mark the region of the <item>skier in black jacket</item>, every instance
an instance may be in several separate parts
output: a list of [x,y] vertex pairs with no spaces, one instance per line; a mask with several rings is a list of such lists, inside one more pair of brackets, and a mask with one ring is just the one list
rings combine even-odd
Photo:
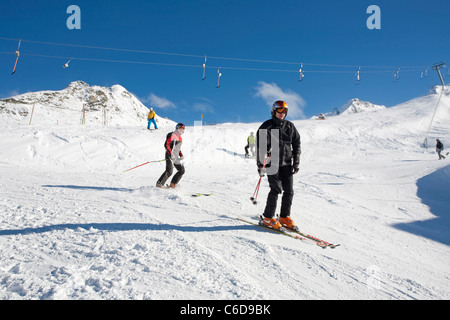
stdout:
[[[295,224],[290,216],[290,212],[294,193],[293,190],[293,174],[296,174],[299,170],[301,147],[300,135],[292,122],[285,120],[288,109],[286,102],[282,101],[277,101],[273,104],[271,113],[272,118],[264,122],[258,130],[256,135],[257,141],[257,160],[258,172],[262,178],[267,173],[270,188],[264,212],[264,224],[275,229],[280,229],[284,226],[290,228],[295,228]],[[278,197],[283,192],[279,221],[274,218]]]
[[438,139],[436,139],[436,151],[439,157],[439,160],[444,159],[445,159],[445,156],[441,154],[443,152],[444,148],[444,146],[442,142]]

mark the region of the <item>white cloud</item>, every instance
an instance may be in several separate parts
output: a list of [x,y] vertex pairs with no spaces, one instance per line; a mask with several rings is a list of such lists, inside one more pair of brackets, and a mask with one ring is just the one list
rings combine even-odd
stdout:
[[194,110],[199,111],[205,113],[213,113],[214,111],[214,102],[211,100],[207,98],[199,97],[195,103],[194,102],[193,108]]
[[0,99],[13,97],[21,94],[18,90],[14,89],[4,93],[0,93]]
[[288,115],[291,119],[296,118],[304,119],[305,117],[303,110],[306,105],[306,101],[298,94],[291,90],[283,90],[275,83],[267,83],[263,81],[259,81],[257,86],[255,96],[262,98],[270,107],[276,100],[282,100],[286,102],[288,106]]
[[176,106],[174,103],[167,99],[163,97],[160,97],[156,95],[153,93],[152,93],[145,99],[143,99],[144,102],[150,105],[150,107],[164,109],[172,108],[176,108]]

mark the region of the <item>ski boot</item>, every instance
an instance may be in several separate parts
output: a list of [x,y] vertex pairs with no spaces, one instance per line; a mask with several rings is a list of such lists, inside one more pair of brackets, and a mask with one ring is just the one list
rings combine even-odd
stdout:
[[298,231],[298,227],[296,226],[294,222],[290,216],[286,217],[281,217],[279,218],[279,222],[282,226],[292,230]]
[[282,226],[278,220],[274,218],[269,218],[263,217],[263,220],[262,218],[261,223],[265,226],[276,230],[283,231],[285,231],[284,230]]
[[165,186],[157,182],[156,185],[157,188],[165,189],[168,187],[166,186]]

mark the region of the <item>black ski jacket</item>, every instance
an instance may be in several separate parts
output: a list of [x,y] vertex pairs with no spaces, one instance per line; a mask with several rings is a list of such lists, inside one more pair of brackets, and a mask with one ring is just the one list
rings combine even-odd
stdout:
[[[277,135],[275,131],[272,135],[272,130],[277,129],[279,130],[279,138],[278,142],[279,152],[279,165],[281,166],[292,165],[298,167],[300,162],[301,148],[301,142],[300,135],[293,123],[287,120],[282,120],[272,117],[273,118],[264,122],[259,128],[256,135],[256,145],[257,165],[259,168],[263,167],[264,159],[264,155],[271,150],[273,151],[272,138],[276,144],[276,139]],[[267,130],[267,146],[260,145],[261,139],[261,135],[264,134],[264,129]],[[270,164],[265,166],[270,168]]]

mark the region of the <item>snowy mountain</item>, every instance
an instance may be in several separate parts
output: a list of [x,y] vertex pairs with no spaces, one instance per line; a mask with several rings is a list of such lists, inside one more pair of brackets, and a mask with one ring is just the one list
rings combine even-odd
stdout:
[[[260,123],[186,127],[182,148],[185,159],[186,172],[176,190],[157,189],[155,183],[166,167],[164,162],[151,163],[124,173],[125,170],[143,163],[164,158],[163,142],[168,130],[149,131],[137,126],[92,126],[55,124],[38,116],[31,126],[5,121],[6,113],[1,114],[0,134],[0,299],[196,299],[200,300],[331,299],[450,299],[450,221],[448,215],[450,204],[450,159],[439,160],[432,147],[425,149],[422,144],[436,109],[428,140],[440,138],[445,146],[450,147],[450,95],[443,95],[438,110],[436,106],[440,90],[426,95],[386,109],[330,118],[326,121],[306,120],[294,121],[303,141],[300,172],[294,176],[293,218],[304,232],[341,245],[334,249],[323,249],[310,242],[291,238],[238,221],[237,217],[253,220],[263,212],[269,189],[267,179],[263,177],[256,206],[250,200],[259,178],[254,160],[243,157],[247,135],[258,128]],[[191,197],[192,193],[213,192],[212,196]],[[27,115],[22,122],[30,121]]]
[[[354,98],[346,102],[343,106],[339,108],[334,108],[336,109],[331,112],[327,112],[329,113],[321,114],[325,117],[328,117],[346,114],[351,114],[355,113],[368,112],[385,109],[386,107],[383,105],[377,105],[366,101],[362,101],[356,98]],[[314,117],[312,118],[316,118],[318,117]]]
[[338,110],[338,115],[343,114],[348,114],[364,112],[368,112],[387,108],[383,105],[376,105],[366,101],[362,101],[356,98],[350,100],[339,109]]
[[[55,124],[74,125],[81,124],[84,120],[84,124],[103,124],[117,126],[145,126],[148,114],[148,108],[141,103],[135,96],[119,85],[114,85],[110,88],[93,85],[92,86],[82,81],[70,82],[68,87],[59,91],[44,91],[27,93],[0,100],[0,120],[25,124],[30,124],[31,114],[33,114],[31,123],[35,123],[51,125]],[[174,123],[158,116],[156,118],[159,123],[169,125],[173,128]]]

